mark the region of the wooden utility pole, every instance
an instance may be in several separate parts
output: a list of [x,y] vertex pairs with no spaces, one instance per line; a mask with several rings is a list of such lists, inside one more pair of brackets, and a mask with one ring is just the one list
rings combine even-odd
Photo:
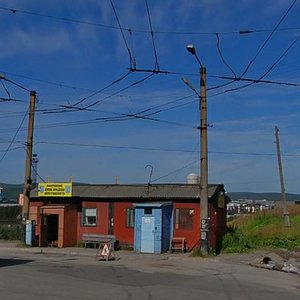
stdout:
[[24,188],[23,192],[24,198],[22,210],[22,220],[25,221],[28,219],[29,215],[29,199],[32,180],[31,177],[32,163],[33,141],[34,119],[35,106],[36,98],[36,92],[31,90],[30,95],[30,105],[29,109],[28,130],[27,136],[26,153],[25,173],[24,182]]
[[287,208],[287,204],[285,190],[283,172],[282,167],[281,154],[279,136],[279,130],[277,126],[275,126],[275,134],[276,142],[275,140],[276,145],[278,161],[278,165],[280,181],[281,189],[281,197],[283,212],[284,219],[284,223],[286,227],[290,227],[291,226],[290,222],[289,213]]

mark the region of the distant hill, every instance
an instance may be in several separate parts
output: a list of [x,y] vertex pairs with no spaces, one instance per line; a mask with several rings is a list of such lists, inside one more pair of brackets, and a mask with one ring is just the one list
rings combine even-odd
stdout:
[[[245,199],[256,200],[261,200],[265,199],[271,201],[280,201],[281,199],[281,194],[279,193],[264,193],[244,192],[228,192],[229,197],[233,200]],[[291,194],[287,193],[286,195],[287,201],[291,201],[300,200],[300,195],[298,194]]]
[[4,188],[3,189],[3,193],[6,201],[18,202],[19,196],[19,194],[23,192],[23,184],[12,184],[0,183],[0,187]]

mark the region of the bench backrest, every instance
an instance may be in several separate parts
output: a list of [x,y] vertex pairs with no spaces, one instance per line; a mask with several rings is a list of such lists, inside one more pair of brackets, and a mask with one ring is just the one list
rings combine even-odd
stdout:
[[93,234],[83,233],[82,238],[83,241],[95,241],[99,242],[104,241],[115,241],[115,236],[113,235],[97,234]]

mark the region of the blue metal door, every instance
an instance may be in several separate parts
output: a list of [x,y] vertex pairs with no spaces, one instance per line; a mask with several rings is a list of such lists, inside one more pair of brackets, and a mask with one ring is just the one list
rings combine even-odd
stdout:
[[25,240],[25,244],[29,246],[32,246],[33,242],[34,234],[34,222],[30,220],[27,220],[26,223],[26,227]]
[[144,253],[154,253],[154,236],[155,232],[154,227],[155,229],[154,219],[156,218],[152,217],[142,217],[141,236],[141,252]]

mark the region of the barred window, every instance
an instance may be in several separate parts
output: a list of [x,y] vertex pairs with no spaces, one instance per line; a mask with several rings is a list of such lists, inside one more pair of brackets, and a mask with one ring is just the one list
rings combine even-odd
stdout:
[[127,208],[126,211],[126,227],[132,227],[130,228],[134,227],[135,217],[135,209],[133,208]]
[[186,229],[188,230],[193,229],[194,217],[194,209],[184,208],[178,208],[176,209],[175,210],[175,229]]
[[97,222],[97,209],[95,208],[82,208],[82,225],[85,226],[96,226]]

